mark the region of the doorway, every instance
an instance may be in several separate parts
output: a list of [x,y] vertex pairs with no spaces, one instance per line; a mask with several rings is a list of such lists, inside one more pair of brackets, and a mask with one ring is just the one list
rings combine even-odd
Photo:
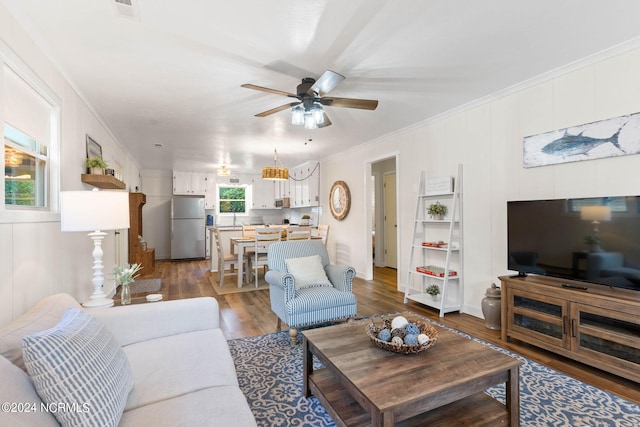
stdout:
[[384,218],[384,266],[397,269],[397,226],[396,203],[396,173],[384,173],[384,181],[383,185],[384,189],[384,210],[383,214]]
[[397,213],[397,186],[396,163],[398,158],[394,155],[370,162],[371,203],[367,205],[372,209],[368,216],[371,220],[371,239],[372,251],[371,266],[377,268],[372,268],[372,277],[379,267],[386,267],[397,269],[398,265],[398,236]]

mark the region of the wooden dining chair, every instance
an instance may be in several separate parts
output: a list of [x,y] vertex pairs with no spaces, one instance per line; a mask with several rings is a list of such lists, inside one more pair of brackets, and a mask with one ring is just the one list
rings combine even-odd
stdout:
[[255,234],[256,226],[246,225],[242,225],[242,237],[246,238],[250,238],[255,236]]
[[307,227],[296,227],[294,228],[289,228],[287,231],[287,240],[311,240],[311,229]]
[[[225,253],[220,231],[219,229],[214,229],[214,234],[218,257],[218,262],[217,275],[220,288],[223,286],[225,276],[236,275],[235,266],[238,262],[238,259],[236,255],[229,253]],[[245,259],[244,269],[248,269],[249,265],[248,261]],[[227,265],[229,267],[229,271],[227,274]]]
[[255,228],[255,248],[254,253],[251,258],[251,267],[255,276],[255,287],[258,287],[258,273],[261,266],[265,271],[268,266],[268,257],[267,255],[269,246],[273,243],[281,241],[282,236],[282,232],[281,228],[275,227],[269,228]]
[[329,230],[329,225],[327,224],[318,224],[318,236],[321,237],[322,241],[325,246],[327,245],[328,234]]

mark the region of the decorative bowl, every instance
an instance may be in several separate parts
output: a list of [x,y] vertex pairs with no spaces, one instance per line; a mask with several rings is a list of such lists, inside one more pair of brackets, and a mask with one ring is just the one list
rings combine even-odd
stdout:
[[404,354],[417,354],[429,348],[437,342],[438,334],[434,326],[421,320],[408,318],[409,323],[416,325],[422,334],[429,336],[429,341],[422,344],[396,344],[379,339],[378,335],[380,331],[391,324],[391,319],[384,320],[382,325],[371,323],[366,327],[366,332],[370,339],[377,347],[393,352]]

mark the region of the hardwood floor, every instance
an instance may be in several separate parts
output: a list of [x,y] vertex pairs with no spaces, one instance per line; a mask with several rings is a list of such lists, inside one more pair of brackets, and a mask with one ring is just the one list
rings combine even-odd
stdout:
[[[407,304],[403,303],[404,295],[396,290],[396,271],[388,268],[376,268],[374,272],[374,280],[368,281],[356,278],[353,284],[354,292],[357,296],[359,318],[376,314],[410,310],[429,318],[512,351],[599,388],[610,392],[640,405],[640,385],[622,378],[523,343],[515,342],[505,342],[500,339],[500,331],[491,330],[485,327],[484,320],[465,314],[451,313],[440,319],[435,310],[411,301]],[[213,281],[217,280],[216,274],[209,272],[209,261],[157,261],[155,276],[162,277],[162,293],[165,300],[169,300],[207,296],[214,296],[219,302],[221,314],[221,327],[227,339],[233,339],[276,332],[276,317],[271,311],[268,290],[218,295],[210,284],[209,278],[213,276]],[[225,279],[224,287],[236,287],[236,277],[230,276]]]

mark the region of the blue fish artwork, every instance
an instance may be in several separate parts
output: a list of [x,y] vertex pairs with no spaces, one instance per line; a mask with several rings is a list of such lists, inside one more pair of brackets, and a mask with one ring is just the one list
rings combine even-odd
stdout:
[[530,136],[524,138],[523,149],[523,159],[524,167],[533,167],[610,157],[627,155],[640,153],[640,113],[634,114],[558,130]]
[[570,156],[580,154],[585,154],[589,152],[593,149],[603,144],[610,143],[624,153],[618,142],[619,130],[612,136],[608,138],[595,138],[583,135],[584,131],[576,135],[569,135],[566,129],[563,136],[546,145],[542,148],[542,152],[553,155]]

